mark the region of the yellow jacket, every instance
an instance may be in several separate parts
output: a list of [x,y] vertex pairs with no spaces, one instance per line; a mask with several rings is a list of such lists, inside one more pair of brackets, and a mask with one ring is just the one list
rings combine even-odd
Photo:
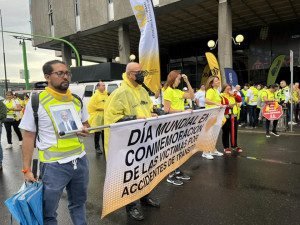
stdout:
[[88,107],[87,107],[89,115],[89,119],[88,121],[91,127],[93,127],[100,126],[104,124],[104,110],[105,104],[107,100],[108,96],[107,92],[105,90],[102,94],[99,90],[96,90],[96,91],[91,98],[88,104]]
[[[148,93],[141,85],[134,87],[128,79],[126,73],[123,73],[123,81],[120,87],[117,89],[109,96],[105,105],[104,118],[104,125],[116,123],[124,117],[128,116],[132,116],[150,118],[153,105]],[[107,158],[109,135],[109,130],[105,128],[105,152]]]

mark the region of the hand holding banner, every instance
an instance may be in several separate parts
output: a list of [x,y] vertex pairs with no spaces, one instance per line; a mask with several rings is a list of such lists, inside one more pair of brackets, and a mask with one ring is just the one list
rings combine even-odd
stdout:
[[110,135],[106,175],[103,194],[103,208],[102,217],[142,197],[150,192],[162,179],[189,159],[195,153],[199,151],[214,151],[224,114],[224,108],[212,108],[205,110],[196,110],[192,112],[187,112],[174,114],[143,120],[132,121],[114,124],[110,126]]

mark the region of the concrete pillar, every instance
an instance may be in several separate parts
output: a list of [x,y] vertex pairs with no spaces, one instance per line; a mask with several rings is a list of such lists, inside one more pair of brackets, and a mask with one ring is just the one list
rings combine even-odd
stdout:
[[230,1],[228,0],[219,0],[218,15],[218,58],[220,66],[220,69],[222,77],[222,84],[226,83],[224,68],[228,68],[226,67],[232,68],[233,63],[232,62],[232,17]]
[[63,43],[62,44],[61,50],[62,56],[62,61],[64,62],[69,66],[73,65],[72,64],[72,60],[70,59],[72,59],[71,55],[72,57],[72,52],[70,47],[67,45]]
[[119,44],[119,51],[120,63],[125,64],[127,64],[129,61],[129,57],[131,53],[130,52],[130,42],[129,33],[129,29],[128,25],[120,25],[118,30]]

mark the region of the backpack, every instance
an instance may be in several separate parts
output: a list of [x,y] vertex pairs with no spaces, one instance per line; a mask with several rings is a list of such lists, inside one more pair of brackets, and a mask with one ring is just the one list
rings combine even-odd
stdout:
[[[31,105],[33,110],[33,114],[36,127],[36,137],[39,141],[38,132],[38,116],[39,100],[39,96],[40,92],[33,92],[31,98]],[[83,103],[81,99],[78,95],[72,93],[73,96],[79,100],[81,105],[81,110],[83,106]]]
[[7,109],[4,103],[2,102],[4,101],[0,101],[0,122],[2,122],[7,116]]

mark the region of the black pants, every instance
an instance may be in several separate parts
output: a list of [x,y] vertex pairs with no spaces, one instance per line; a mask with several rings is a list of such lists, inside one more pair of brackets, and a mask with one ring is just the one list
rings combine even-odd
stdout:
[[18,126],[19,126],[20,122],[20,119],[19,121],[13,120],[15,121],[4,122],[4,125],[6,130],[7,140],[8,144],[12,144],[12,133],[11,126],[13,126],[13,128],[18,137],[19,141],[22,141],[22,135],[20,130]]
[[232,125],[231,118],[227,118],[225,123],[222,128],[222,141],[224,149],[230,147],[229,143],[229,139],[232,148],[236,148],[237,146],[237,131],[238,127],[237,124],[237,119],[238,118],[234,117],[234,133],[232,133],[231,128],[231,123]]
[[[272,121],[266,119],[266,133],[269,133],[270,126],[270,122]],[[273,127],[272,131],[275,131],[276,133],[277,123],[278,125],[278,120],[273,120]]]
[[[132,208],[137,207],[138,201],[133,201],[135,202],[132,202],[126,205],[126,210],[127,212],[131,210]],[[141,203],[143,201],[147,201],[148,197],[149,199],[149,194],[146,195],[140,199]]]
[[102,142],[102,146],[104,149],[104,132],[102,131],[98,132],[95,132],[94,135],[94,139],[95,149],[100,148],[100,134],[101,136]]
[[298,104],[295,104],[295,122],[299,122],[299,117],[300,103],[296,103]]
[[243,106],[242,104],[240,114],[240,118],[239,123],[247,123],[247,106]]
[[258,126],[257,125],[258,118],[256,116],[256,112],[257,106],[255,105],[253,106],[251,105],[246,106],[248,107],[249,119],[249,126],[256,127],[254,126]]

